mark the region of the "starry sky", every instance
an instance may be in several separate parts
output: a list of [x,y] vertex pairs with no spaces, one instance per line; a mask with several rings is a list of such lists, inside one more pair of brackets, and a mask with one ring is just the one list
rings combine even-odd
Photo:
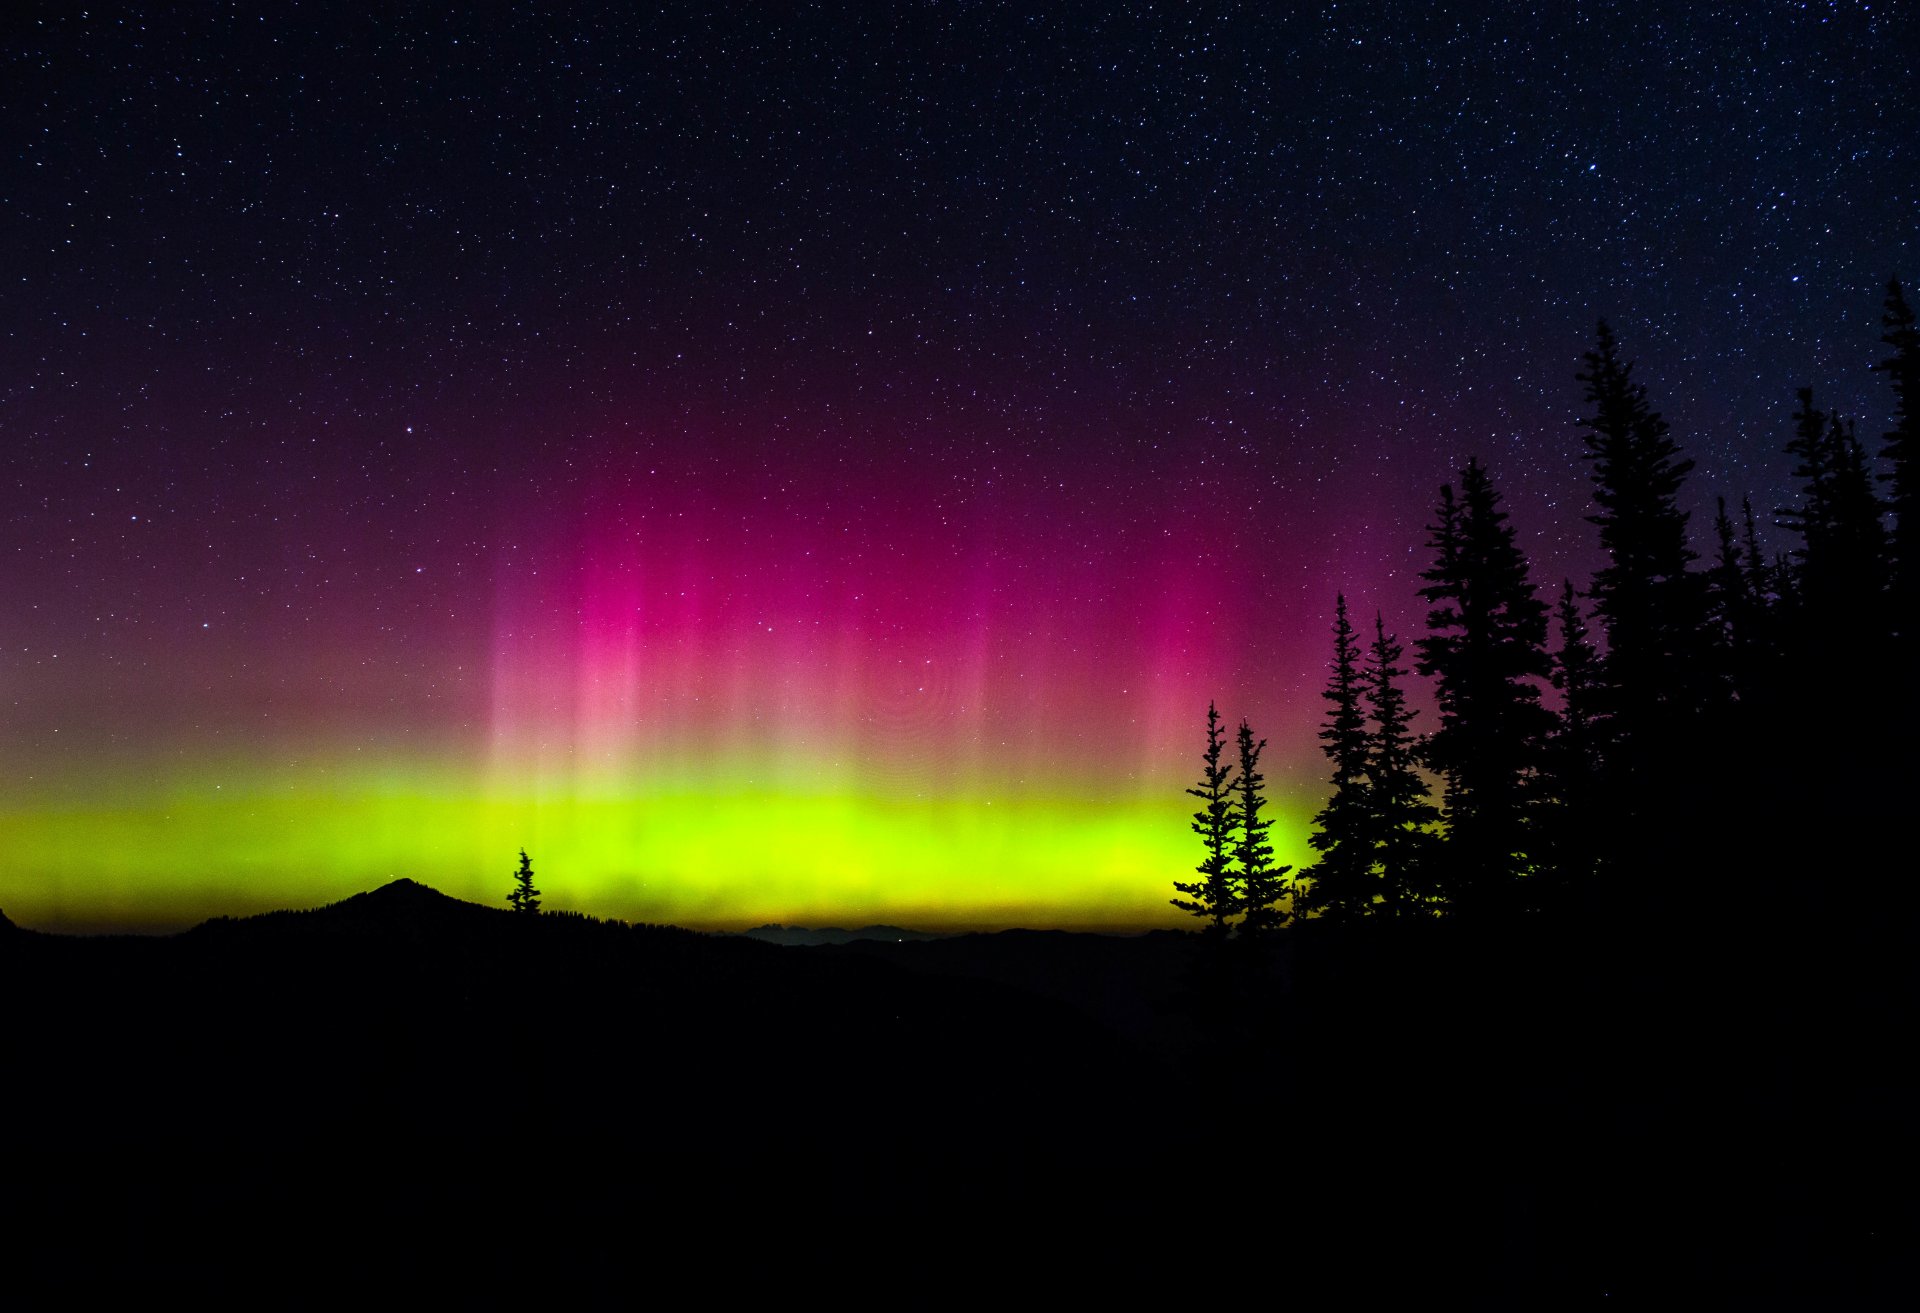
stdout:
[[1574,371],[1605,315],[1698,470],[1686,490],[1702,541],[1714,495],[1784,501],[1792,388],[1883,429],[1877,314],[1886,277],[1916,274],[1915,13],[1892,3],[1035,5],[944,2],[884,6],[394,6],[375,17],[339,5],[29,6],[0,21],[0,266],[0,909],[47,929],[149,928],[340,897],[402,875],[498,904],[524,844],[552,907],[726,929],[766,922],[1130,926],[1178,923],[1165,898],[1199,855],[1185,827],[1209,698],[1266,736],[1281,860],[1298,860],[1326,785],[1315,739],[1334,591],[1412,638],[1429,508],[1470,453],[1489,465],[1544,586],[1595,567]]

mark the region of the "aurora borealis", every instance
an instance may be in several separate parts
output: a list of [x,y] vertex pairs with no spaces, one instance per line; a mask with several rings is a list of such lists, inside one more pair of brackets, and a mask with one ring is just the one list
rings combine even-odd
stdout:
[[813,8],[780,19],[576,6],[541,13],[358,17],[271,8],[192,17],[115,8],[8,22],[0,102],[14,131],[0,182],[0,745],[1,909],[27,926],[148,928],[342,897],[400,875],[497,905],[524,844],[551,906],[694,926],[887,921],[923,927],[1174,925],[1167,892],[1193,862],[1187,800],[1209,698],[1268,738],[1280,861],[1299,861],[1325,783],[1315,737],[1333,592],[1411,636],[1428,507],[1471,452],[1492,469],[1544,586],[1593,568],[1573,369],[1599,315],[1610,317],[1698,471],[1689,496],[1782,500],[1791,388],[1808,383],[1875,433],[1878,288],[1915,267],[1913,21],[1882,6],[1331,5],[1183,10],[937,6]]

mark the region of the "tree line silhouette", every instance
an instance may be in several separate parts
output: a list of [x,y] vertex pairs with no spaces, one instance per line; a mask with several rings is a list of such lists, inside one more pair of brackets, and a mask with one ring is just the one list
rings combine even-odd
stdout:
[[1210,934],[1260,933],[1296,919],[1499,917],[1569,912],[1780,915],[1911,898],[1881,861],[1912,772],[1901,767],[1915,728],[1909,688],[1920,624],[1920,476],[1913,467],[1920,421],[1920,331],[1897,278],[1886,287],[1881,319],[1894,416],[1874,465],[1852,418],[1819,409],[1813,388],[1798,388],[1786,443],[1799,498],[1771,515],[1793,545],[1768,556],[1750,497],[1740,498],[1739,523],[1717,497],[1712,556],[1703,564],[1691,545],[1681,491],[1693,470],[1604,320],[1578,374],[1587,411],[1581,422],[1604,563],[1583,592],[1565,580],[1553,606],[1544,601],[1489,471],[1475,458],[1439,494],[1426,542],[1424,632],[1413,641],[1412,671],[1432,682],[1438,722],[1424,735],[1413,731],[1403,642],[1376,613],[1368,640],[1336,594],[1321,747],[1331,767],[1331,791],[1308,840],[1318,859],[1301,872],[1273,866],[1254,731],[1240,723],[1237,777],[1212,705],[1192,827],[1206,850],[1194,881],[1176,881],[1174,905],[1203,919]]

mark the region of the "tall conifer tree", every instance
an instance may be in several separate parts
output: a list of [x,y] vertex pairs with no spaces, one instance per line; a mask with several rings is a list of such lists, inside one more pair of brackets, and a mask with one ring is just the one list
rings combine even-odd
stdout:
[[1185,791],[1201,801],[1201,809],[1193,814],[1191,828],[1202,840],[1205,856],[1196,869],[1199,880],[1174,883],[1176,891],[1185,896],[1170,900],[1173,905],[1205,920],[1208,934],[1224,937],[1240,904],[1234,885],[1229,848],[1236,822],[1230,763],[1224,760],[1224,733],[1217,707],[1210,701],[1207,725],[1207,744],[1203,757],[1203,773],[1199,785]]
[[1749,691],[1755,608],[1749,590],[1749,576],[1725,497],[1717,497],[1714,526],[1716,546],[1715,561],[1706,574],[1707,596],[1707,638],[1713,654],[1719,696],[1734,699]]
[[1439,895],[1434,886],[1434,826],[1440,815],[1429,799],[1430,789],[1417,767],[1411,723],[1418,713],[1408,708],[1399,680],[1407,672],[1397,665],[1403,650],[1397,639],[1386,634],[1383,618],[1376,614],[1376,634],[1363,675],[1368,705],[1374,722],[1367,753],[1368,798],[1375,838],[1374,857],[1380,869],[1379,886],[1387,915],[1429,915],[1439,909]]
[[1798,575],[1796,594],[1808,610],[1805,635],[1825,642],[1840,624],[1855,630],[1882,621],[1881,594],[1884,578],[1886,537],[1866,455],[1851,425],[1814,407],[1812,388],[1797,391],[1800,409],[1794,413],[1795,433],[1786,450],[1797,459],[1792,475],[1803,482],[1801,504],[1780,509],[1783,522],[1799,534],[1803,543],[1794,553]]
[[1749,495],[1743,495],[1742,500],[1744,558],[1742,568],[1745,576],[1747,592],[1757,606],[1763,609],[1767,606],[1772,588],[1771,572],[1766,558],[1758,542],[1756,518]]
[[1436,680],[1440,723],[1423,743],[1423,761],[1446,777],[1448,896],[1458,909],[1506,901],[1506,892],[1526,867],[1527,826],[1542,749],[1552,724],[1533,681],[1546,679],[1552,669],[1546,652],[1547,608],[1528,579],[1528,565],[1486,470],[1471,458],[1463,472],[1459,499],[1444,485],[1429,542],[1436,555],[1419,595],[1434,604],[1427,614],[1428,635],[1418,641],[1417,671]]
[[1257,768],[1266,741],[1256,740],[1248,722],[1243,719],[1238,730],[1239,775],[1236,784],[1239,839],[1234,852],[1243,915],[1241,933],[1259,935],[1281,927],[1290,917],[1282,904],[1290,866],[1275,866],[1268,837],[1272,822],[1261,814],[1269,803],[1264,792],[1264,777]]
[[1572,584],[1568,579],[1556,609],[1559,648],[1554,657],[1551,682],[1562,698],[1561,731],[1579,745],[1582,755],[1596,769],[1599,764],[1599,746],[1603,738],[1599,728],[1603,702],[1600,657],[1593,644]]
[[1339,920],[1365,914],[1372,905],[1379,884],[1374,876],[1374,831],[1368,785],[1368,744],[1360,647],[1343,594],[1336,597],[1332,674],[1321,696],[1330,705],[1319,736],[1324,754],[1332,764],[1332,795],[1314,819],[1315,829],[1308,842],[1321,856],[1304,874],[1310,884],[1303,897],[1308,906],[1322,915]]
[[1679,492],[1694,462],[1681,458],[1664,419],[1649,404],[1645,387],[1632,379],[1632,364],[1622,361],[1611,329],[1601,320],[1595,349],[1586,353],[1580,379],[1593,414],[1582,421],[1599,512],[1587,518],[1598,527],[1608,562],[1595,574],[1590,593],[1607,637],[1606,667],[1616,736],[1627,744],[1636,763],[1654,760],[1674,724],[1699,705],[1701,597],[1697,579],[1687,569],[1694,556],[1687,546],[1687,513],[1678,507]]
[[1544,901],[1562,901],[1589,889],[1603,849],[1599,808],[1599,785],[1603,763],[1603,691],[1599,656],[1592,642],[1571,581],[1566,581],[1556,609],[1558,649],[1553,658],[1552,684],[1560,696],[1561,708],[1547,754],[1549,857],[1551,896]]
[[1920,328],[1896,278],[1890,279],[1882,313],[1883,338],[1892,353],[1875,368],[1887,375],[1894,394],[1893,426],[1886,432],[1882,454],[1890,465],[1888,506],[1894,516],[1891,535],[1893,627],[1909,645],[1920,637]]
[[[1802,484],[1801,504],[1777,508],[1781,524],[1799,535],[1802,543],[1788,554],[1796,562],[1802,584],[1824,572],[1829,561],[1833,514],[1833,479],[1827,435],[1827,415],[1813,405],[1813,389],[1809,387],[1795,391],[1799,407],[1792,415],[1794,431],[1785,451],[1796,460],[1790,475]],[[1813,592],[1817,595],[1825,591],[1817,582]]]
[[1828,426],[1832,468],[1836,599],[1862,627],[1876,622],[1880,615],[1881,594],[1884,588],[1887,539],[1882,517],[1884,508],[1874,491],[1869,459],[1857,436],[1854,423],[1832,416]]
[[1753,703],[1770,700],[1775,692],[1776,666],[1780,653],[1780,605],[1782,597],[1775,570],[1760,545],[1756,517],[1750,496],[1744,494],[1741,501],[1741,589],[1745,604],[1745,631],[1740,640],[1743,667],[1738,693],[1744,702]]
[[1725,630],[1730,634],[1735,627],[1739,601],[1746,595],[1747,579],[1740,547],[1725,496],[1716,497],[1716,511],[1714,527],[1716,549],[1714,561],[1707,574],[1710,618],[1716,631]]

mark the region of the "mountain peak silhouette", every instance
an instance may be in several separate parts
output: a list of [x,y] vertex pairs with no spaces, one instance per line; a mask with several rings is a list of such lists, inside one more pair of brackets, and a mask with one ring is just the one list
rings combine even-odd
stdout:
[[269,912],[236,920],[222,917],[202,924],[197,930],[212,933],[248,933],[293,930],[308,932],[389,935],[437,935],[449,932],[485,932],[509,914],[505,908],[493,908],[455,898],[409,878],[398,878],[384,885],[317,908]]
[[387,906],[426,906],[459,901],[429,886],[406,877],[399,877],[378,888],[353,895],[336,906],[365,901],[369,904],[377,903]]
[[375,924],[437,924],[482,913],[492,916],[505,914],[505,909],[489,908],[452,897],[424,884],[402,877],[376,888],[317,909],[315,914],[327,918]]

